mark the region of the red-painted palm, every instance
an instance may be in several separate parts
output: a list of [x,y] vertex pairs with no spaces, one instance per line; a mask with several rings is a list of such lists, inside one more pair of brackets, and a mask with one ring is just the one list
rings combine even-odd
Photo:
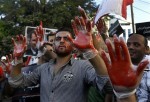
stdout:
[[15,40],[13,37],[12,40],[14,47],[13,56],[14,58],[18,58],[22,57],[24,53],[26,50],[26,38],[22,35],[17,35]]
[[72,20],[72,27],[76,36],[75,40],[73,40],[74,45],[80,50],[84,52],[85,51],[89,50],[93,50],[96,51],[96,49],[94,48],[92,36],[92,25],[90,21],[87,21],[86,25],[85,22],[83,18],[82,17],[78,18],[80,17],[75,17],[75,20]]
[[146,60],[141,62],[136,69],[136,71],[131,62],[130,56],[126,45],[123,39],[123,38],[118,39],[116,35],[114,37],[114,45],[115,49],[113,49],[109,40],[106,40],[106,44],[108,48],[111,61],[110,61],[104,52],[102,52],[102,57],[106,65],[111,82],[115,90],[115,91],[120,92],[127,91],[131,91],[136,88],[140,81],[145,67],[146,67],[149,62]]

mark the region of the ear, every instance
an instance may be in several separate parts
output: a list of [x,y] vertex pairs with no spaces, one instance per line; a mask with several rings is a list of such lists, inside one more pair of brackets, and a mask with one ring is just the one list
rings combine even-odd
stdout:
[[150,47],[148,46],[146,46],[146,52],[145,50],[147,56],[148,55],[150,54]]

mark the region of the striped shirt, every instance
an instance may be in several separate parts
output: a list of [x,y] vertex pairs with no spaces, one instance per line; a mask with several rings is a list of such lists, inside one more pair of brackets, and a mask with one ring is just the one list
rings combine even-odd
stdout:
[[[142,78],[142,79],[138,88],[137,87],[137,92],[136,93],[138,102],[150,102],[150,63],[147,67],[147,69],[146,67]],[[148,59],[150,62],[150,56],[147,56],[143,59]]]
[[70,61],[61,68],[63,70],[59,71],[54,77],[53,71],[54,73],[54,65],[56,61],[55,60],[51,60],[50,62],[43,64],[36,69],[29,75],[25,75],[21,74],[18,76],[14,78],[9,77],[9,83],[14,87],[23,87],[28,86],[34,83],[34,84],[40,82],[40,101],[43,102],[87,102],[87,99],[89,86],[94,85],[92,86],[99,87],[97,88],[101,91],[108,80],[108,77],[104,77],[97,75],[93,67],[89,62],[90,61],[82,60],[76,60],[72,58]]

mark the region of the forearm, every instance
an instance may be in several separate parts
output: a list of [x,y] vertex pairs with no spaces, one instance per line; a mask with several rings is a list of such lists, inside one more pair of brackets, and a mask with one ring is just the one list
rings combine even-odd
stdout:
[[94,58],[90,59],[89,60],[95,69],[97,73],[97,74],[102,75],[108,75],[107,72],[107,70],[104,62],[102,58],[97,54]]

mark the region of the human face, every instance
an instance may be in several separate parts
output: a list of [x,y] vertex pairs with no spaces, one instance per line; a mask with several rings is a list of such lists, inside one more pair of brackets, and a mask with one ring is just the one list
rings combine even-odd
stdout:
[[127,44],[129,52],[131,57],[132,63],[136,65],[139,64],[139,63],[143,58],[145,54],[146,50],[146,48],[144,44],[144,37],[143,36],[138,34],[135,34],[133,35],[128,39]]
[[33,33],[32,32],[31,41],[30,43],[33,48],[36,47],[37,42],[37,38],[35,34]]
[[73,48],[68,38],[68,36],[72,36],[71,35],[68,31],[61,31],[57,33],[55,38],[54,45],[54,49],[57,55],[58,56],[63,57],[71,54],[71,53],[73,49]]
[[48,43],[50,43],[52,45],[54,43],[55,35],[51,36],[48,36]]

